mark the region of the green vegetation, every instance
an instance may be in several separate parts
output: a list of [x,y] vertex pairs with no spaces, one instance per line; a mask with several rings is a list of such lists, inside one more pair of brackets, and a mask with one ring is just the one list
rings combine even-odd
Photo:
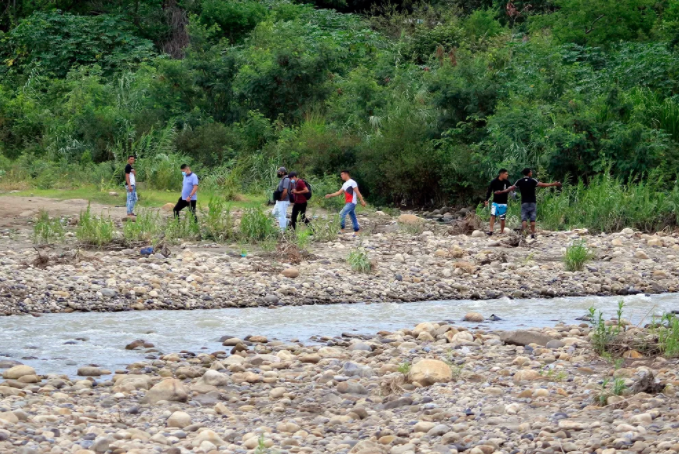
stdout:
[[352,270],[359,273],[370,273],[372,270],[372,264],[366,250],[360,247],[358,247],[351,251],[346,261],[350,264]]
[[105,218],[103,214],[99,217],[92,215],[89,205],[86,210],[80,213],[78,225],[76,231],[76,238],[82,243],[94,247],[100,247],[109,244],[113,241],[115,230],[113,222],[110,218]]
[[567,271],[582,271],[586,263],[592,259],[594,255],[587,246],[584,240],[576,241],[566,248],[566,251],[563,258],[565,267]]
[[223,198],[213,196],[209,199],[207,212],[202,214],[201,219],[204,218],[204,238],[213,240],[217,242],[225,242],[233,239],[235,235],[234,226],[234,221],[231,214],[230,207]]
[[62,241],[65,234],[63,226],[62,226],[59,218],[51,219],[47,211],[43,210],[40,210],[39,214],[34,226],[33,233],[33,241],[37,244],[49,244]]
[[[3,189],[38,190],[97,188],[91,196],[110,202],[107,190],[121,187],[126,156],[136,154],[142,207],[168,202],[154,199],[150,191],[177,191],[181,183],[180,164],[186,161],[201,178],[201,190],[236,203],[241,193],[270,197],[279,164],[298,171],[315,189],[311,204],[335,210],[342,199],[323,199],[322,194],[339,189],[338,170],[348,168],[372,203],[389,206],[479,202],[488,181],[504,166],[515,180],[524,166],[533,167],[541,180],[563,180],[564,190],[540,190],[539,219],[545,228],[585,227],[598,232],[630,227],[651,231],[678,224],[679,114],[679,6],[669,0],[560,0],[512,3],[483,0],[437,0],[385,2],[381,0],[274,0],[202,1],[113,0],[109,1],[15,0],[0,8],[0,180]],[[516,216],[518,204],[510,203],[510,220]],[[220,236],[219,225],[208,234]]]
[[615,324],[606,324],[603,318],[603,314],[601,311],[597,311],[594,307],[589,307],[590,324],[592,325],[593,333],[591,338],[591,342],[594,348],[600,355],[609,354],[610,347],[613,342],[623,330],[622,323],[622,318],[624,306],[624,301],[621,300],[618,304],[617,317]]
[[245,242],[252,243],[258,243],[278,236],[279,232],[275,219],[270,214],[265,214],[260,207],[256,208],[246,209],[242,216],[239,227],[240,239]]
[[412,366],[410,362],[406,361],[404,362],[399,364],[397,370],[402,374],[407,376],[409,373]]
[[123,229],[123,237],[127,243],[143,242],[148,243],[156,239],[162,231],[162,220],[158,212],[146,209],[138,210],[136,219],[133,223],[132,221],[125,222]]

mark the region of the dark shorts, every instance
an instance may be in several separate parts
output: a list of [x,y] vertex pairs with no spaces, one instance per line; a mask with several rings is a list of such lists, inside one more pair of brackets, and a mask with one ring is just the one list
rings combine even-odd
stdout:
[[536,203],[522,203],[521,208],[521,220],[526,221],[535,222],[537,216],[536,207]]

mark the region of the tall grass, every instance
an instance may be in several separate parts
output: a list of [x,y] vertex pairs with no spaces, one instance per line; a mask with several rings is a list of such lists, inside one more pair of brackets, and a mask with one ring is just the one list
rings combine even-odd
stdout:
[[245,210],[241,218],[239,229],[239,235],[242,241],[249,243],[257,243],[277,236],[279,231],[274,218],[272,216],[265,214],[261,208],[251,208]]
[[204,238],[213,240],[219,242],[223,242],[231,240],[235,238],[234,223],[229,206],[223,198],[214,196],[209,199],[207,212],[202,215],[201,218],[203,224]]
[[44,210],[40,210],[39,214],[33,229],[33,241],[37,244],[49,244],[62,241],[65,233],[59,218],[50,218],[48,212]]
[[123,228],[123,237],[127,243],[138,242],[151,242],[159,236],[163,230],[162,227],[162,220],[160,214],[155,210],[141,209],[136,218],[135,222],[130,221],[126,222]]
[[113,222],[110,218],[106,218],[102,215],[98,217],[92,215],[89,204],[88,208],[80,214],[78,226],[76,230],[76,238],[82,243],[90,246],[101,247],[110,243],[113,241],[115,231]]

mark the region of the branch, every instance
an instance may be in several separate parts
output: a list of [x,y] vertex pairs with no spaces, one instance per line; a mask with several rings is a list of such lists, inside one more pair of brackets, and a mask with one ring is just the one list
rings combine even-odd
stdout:
[[588,34],[592,32],[594,28],[594,24],[604,17],[605,17],[605,14],[600,15],[600,16],[593,20],[588,30],[586,26],[586,28],[585,33]]

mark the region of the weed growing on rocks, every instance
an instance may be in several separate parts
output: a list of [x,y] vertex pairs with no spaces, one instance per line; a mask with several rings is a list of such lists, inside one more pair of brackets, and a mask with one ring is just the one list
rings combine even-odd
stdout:
[[136,242],[142,242],[146,243],[151,241],[159,235],[162,231],[162,221],[158,212],[150,210],[140,210],[134,222],[129,221],[124,224],[123,231],[123,238],[128,245]]
[[586,263],[592,259],[594,255],[589,249],[584,241],[577,241],[567,247],[564,257],[564,263],[567,271],[582,271]]
[[318,218],[313,219],[312,226],[313,235],[312,240],[315,242],[329,242],[334,241],[338,238],[339,222],[339,215],[331,215],[326,217]]
[[91,214],[90,206],[88,204],[88,208],[80,214],[78,226],[76,232],[76,238],[83,244],[96,247],[102,247],[113,242],[115,229],[113,222],[110,218],[104,218],[104,215],[98,217]]
[[165,240],[171,243],[175,243],[185,239],[200,239],[200,226],[193,215],[188,214],[180,218],[169,218],[165,226],[164,235]]
[[614,340],[620,333],[622,329],[621,323],[624,305],[624,301],[620,301],[618,305],[617,318],[617,323],[613,326],[607,325],[603,317],[603,313],[599,310],[598,313],[594,307],[589,308],[590,321],[593,329],[592,340],[592,344],[595,350],[601,355],[608,353],[611,345]]
[[409,361],[405,361],[398,365],[397,371],[404,375],[408,375],[412,366],[410,362]]
[[363,273],[368,273],[372,271],[372,264],[366,251],[359,247],[350,252],[347,260],[350,265],[352,270],[356,272]]
[[240,239],[245,242],[255,244],[271,238],[275,238],[278,234],[278,230],[274,218],[264,213],[261,208],[251,208],[245,210],[241,219],[239,230]]
[[62,241],[64,238],[64,229],[58,218],[51,219],[47,211],[41,209],[33,229],[33,241],[37,244],[49,244]]
[[208,202],[208,211],[201,217],[203,221],[204,238],[219,242],[226,242],[232,240],[235,236],[233,218],[229,207],[225,200],[219,197],[211,197]]

